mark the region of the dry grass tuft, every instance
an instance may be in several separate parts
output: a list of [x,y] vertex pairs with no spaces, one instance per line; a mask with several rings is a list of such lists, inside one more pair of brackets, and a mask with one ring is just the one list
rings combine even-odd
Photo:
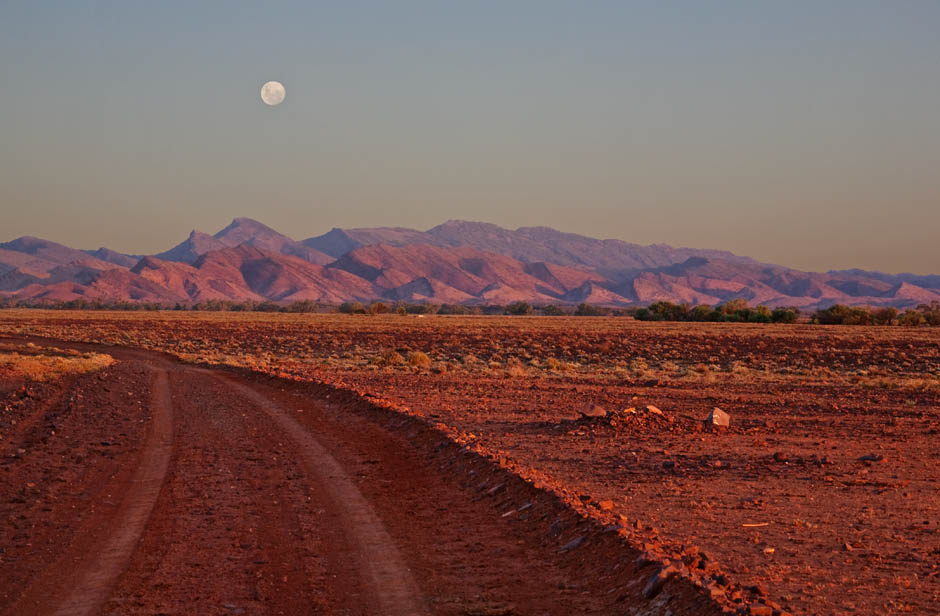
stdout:
[[21,354],[17,352],[5,352],[0,354],[0,375],[10,378],[19,378],[37,382],[46,382],[71,374],[83,374],[97,371],[112,365],[115,360],[109,355],[91,353],[65,356],[57,355],[33,354]]
[[430,358],[424,352],[418,351],[411,351],[407,358],[408,364],[414,367],[426,369],[430,367],[431,363]]

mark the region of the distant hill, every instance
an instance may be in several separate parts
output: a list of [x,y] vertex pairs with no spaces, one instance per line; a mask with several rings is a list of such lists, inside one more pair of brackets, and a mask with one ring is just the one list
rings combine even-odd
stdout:
[[940,275],[888,274],[854,269],[821,273],[803,272],[718,250],[635,244],[613,239],[597,239],[544,227],[523,227],[512,231],[489,223],[451,220],[426,231],[395,227],[337,229],[299,242],[251,218],[238,218],[214,235],[194,230],[181,243],[157,255],[138,257],[103,248],[84,251],[34,237],[24,237],[0,244],[0,297],[58,301],[82,298],[115,300],[192,303],[210,300],[259,301],[313,300],[332,303],[375,300],[475,304],[504,304],[516,301],[544,304],[644,305],[657,301],[717,304],[739,297],[755,304],[796,306],[808,309],[836,304],[906,307],[940,301]]
[[746,263],[752,263],[752,259],[737,256],[727,251],[678,248],[662,245],[645,246],[616,240],[601,240],[575,234],[565,233],[546,227],[523,227],[513,231],[488,223],[451,220],[424,232],[405,228],[334,229],[324,235],[304,240],[304,244],[336,257],[363,246],[377,244],[396,246],[423,244],[439,246],[467,246],[479,250],[508,256],[523,262],[548,262],[562,265],[595,269],[615,276],[620,273],[668,265],[696,256]]

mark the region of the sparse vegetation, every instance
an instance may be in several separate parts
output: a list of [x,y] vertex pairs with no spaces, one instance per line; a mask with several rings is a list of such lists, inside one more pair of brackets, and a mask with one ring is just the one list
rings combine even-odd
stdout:
[[82,354],[75,352],[62,351],[58,349],[42,349],[33,346],[15,350],[8,348],[0,349],[0,376],[7,378],[21,378],[29,381],[42,382],[53,380],[69,374],[81,374],[93,372],[103,369],[113,364],[114,360],[110,355],[91,353]]
[[744,299],[735,299],[715,307],[703,304],[692,307],[687,304],[676,304],[665,301],[656,302],[645,308],[640,308],[633,311],[634,319],[642,321],[672,321],[705,322],[782,323],[793,323],[798,320],[800,312],[795,308],[779,308],[772,310],[763,304],[751,308]]
[[[505,305],[481,305],[414,303],[399,302],[392,307],[378,300],[367,306],[358,301],[347,301],[337,306],[306,300],[285,304],[270,301],[256,302],[236,302],[225,300],[210,300],[190,305],[176,304],[172,306],[145,302],[108,302],[101,300],[75,300],[64,302],[4,300],[0,307],[8,309],[31,308],[67,310],[160,311],[305,313],[339,312],[344,314],[377,315],[393,312],[399,315],[525,315],[540,314],[546,316],[630,316],[639,321],[758,323],[794,324],[800,321],[802,313],[797,307],[749,306],[746,300],[738,298],[717,306],[677,304],[666,301],[655,302],[647,307],[614,308],[583,303],[574,308],[552,305],[537,307],[522,301]],[[873,308],[853,307],[837,304],[817,311],[808,317],[808,322],[826,325],[867,325],[940,326],[940,305],[922,305],[900,312],[894,307]]]
[[386,349],[379,354],[374,360],[373,363],[380,366],[389,367],[400,366],[405,365],[406,361],[405,357],[395,350],[390,349]]
[[920,326],[940,326],[940,304],[934,303],[929,305],[923,304],[899,314],[898,310],[892,307],[873,309],[857,307],[851,307],[840,304],[836,304],[825,309],[817,311],[813,316],[812,322],[827,325],[895,325],[915,327]]

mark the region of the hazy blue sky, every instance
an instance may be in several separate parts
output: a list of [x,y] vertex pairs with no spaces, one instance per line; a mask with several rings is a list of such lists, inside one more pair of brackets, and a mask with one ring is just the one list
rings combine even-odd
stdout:
[[[301,239],[335,227],[397,225],[427,228],[451,218],[489,221],[508,227],[539,225],[635,242],[721,248],[806,270],[858,266],[893,271],[940,271],[940,1],[663,2],[514,0],[446,2],[49,2],[2,0],[0,9],[0,241],[28,233],[79,246],[159,252],[180,240],[193,226],[213,233],[236,216],[251,216]],[[271,78],[284,82],[288,98],[279,108],[262,105],[258,88]]]

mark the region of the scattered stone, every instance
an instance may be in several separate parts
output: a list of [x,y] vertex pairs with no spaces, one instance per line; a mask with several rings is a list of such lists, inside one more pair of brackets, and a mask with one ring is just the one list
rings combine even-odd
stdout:
[[706,420],[706,424],[723,427],[730,427],[730,415],[719,408],[715,406]]
[[748,611],[747,613],[751,616],[773,616],[774,609],[769,606],[762,604],[753,604],[748,607]]
[[607,411],[602,407],[596,404],[592,403],[586,406],[581,412],[582,417],[589,418],[602,418],[607,416]]
[[880,454],[875,454],[874,453],[870,454],[864,455],[859,458],[859,461],[866,462],[881,462],[885,460],[884,456]]
[[597,508],[604,511],[608,511],[614,509],[614,502],[611,500],[605,500],[597,503]]
[[646,408],[649,413],[658,415],[662,416],[665,414],[660,409],[655,406],[649,404]]

